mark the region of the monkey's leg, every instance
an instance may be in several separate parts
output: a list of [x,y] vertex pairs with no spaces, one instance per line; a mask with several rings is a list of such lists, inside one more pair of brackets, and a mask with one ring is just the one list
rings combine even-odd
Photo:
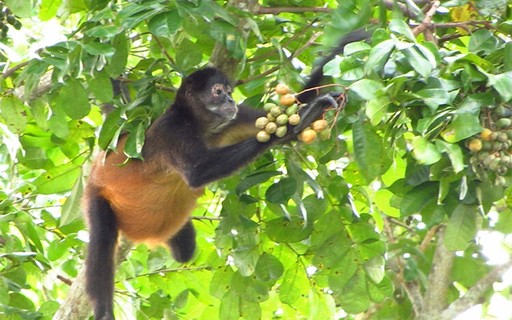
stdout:
[[196,235],[195,230],[191,221],[188,221],[179,232],[170,239],[169,239],[167,243],[171,250],[174,259],[179,262],[186,262],[190,260],[193,256],[195,251],[196,244],[195,237]]

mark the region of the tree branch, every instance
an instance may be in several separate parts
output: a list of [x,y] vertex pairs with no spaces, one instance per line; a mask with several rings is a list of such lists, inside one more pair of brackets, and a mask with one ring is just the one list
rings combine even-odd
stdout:
[[446,305],[446,298],[450,282],[450,274],[454,258],[454,253],[447,250],[444,244],[445,228],[440,226],[437,233],[437,244],[432,263],[432,266],[428,278],[428,286],[424,295],[423,304],[418,319],[422,320],[433,319],[438,319],[440,314],[444,309]]
[[503,265],[497,266],[490,271],[486,276],[481,279],[464,294],[464,295],[453,302],[442,312],[439,319],[444,320],[444,319],[448,320],[453,319],[458,315],[468,309],[474,305],[478,303],[479,299],[490,289],[495,282],[501,279],[501,278],[508,270],[512,268],[512,260],[510,260]]
[[[83,267],[69,289],[66,298],[62,303],[55,315],[54,314],[53,320],[81,320],[88,319],[92,310],[87,297],[85,289],[85,267]],[[129,252],[132,247],[131,243],[123,239],[117,250],[116,257],[116,263],[115,267],[116,269],[126,258]]]

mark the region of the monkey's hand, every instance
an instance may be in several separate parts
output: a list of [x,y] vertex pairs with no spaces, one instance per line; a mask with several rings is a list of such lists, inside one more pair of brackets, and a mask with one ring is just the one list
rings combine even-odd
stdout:
[[321,117],[325,110],[329,108],[339,108],[339,103],[335,100],[341,95],[338,93],[329,93],[317,97],[313,100],[305,107],[298,111],[301,118],[300,122],[293,130],[294,134],[298,134],[307,127],[313,122]]

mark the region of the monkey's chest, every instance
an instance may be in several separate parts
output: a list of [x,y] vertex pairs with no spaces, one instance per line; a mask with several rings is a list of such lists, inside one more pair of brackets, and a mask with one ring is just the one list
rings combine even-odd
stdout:
[[[196,204],[197,198],[203,194],[203,189],[191,189],[179,174],[173,172],[148,174],[137,170],[126,172],[121,167],[114,177],[109,177],[110,182],[102,187],[102,195],[108,200],[116,216],[119,228],[127,238],[137,242],[160,243],[165,242],[178,232],[187,221]],[[111,171],[109,175],[115,173]]]

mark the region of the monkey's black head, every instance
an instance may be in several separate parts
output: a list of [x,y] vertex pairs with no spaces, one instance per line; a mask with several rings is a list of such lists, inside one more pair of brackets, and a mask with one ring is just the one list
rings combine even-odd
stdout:
[[229,80],[222,72],[214,68],[204,68],[193,73],[184,79],[183,83],[178,91],[178,98],[185,98],[186,103],[198,119],[211,122],[211,130],[220,130],[225,125],[235,118],[238,111],[237,105],[231,96],[232,90]]

